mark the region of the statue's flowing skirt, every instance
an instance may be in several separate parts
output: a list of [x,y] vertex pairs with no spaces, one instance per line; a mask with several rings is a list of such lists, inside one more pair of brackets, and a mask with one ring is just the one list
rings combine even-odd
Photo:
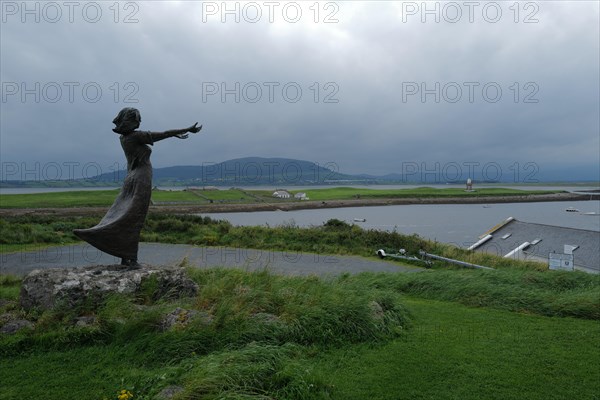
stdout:
[[113,204],[101,221],[93,228],[73,230],[75,235],[102,251],[114,256],[130,260],[137,259],[138,248],[140,233],[146,217],[150,203],[152,188],[152,165],[148,162],[137,166],[128,172],[121,191]]

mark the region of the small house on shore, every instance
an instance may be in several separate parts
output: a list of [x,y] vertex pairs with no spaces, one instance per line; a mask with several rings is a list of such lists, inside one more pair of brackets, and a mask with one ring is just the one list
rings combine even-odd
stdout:
[[600,232],[573,228],[523,222],[510,217],[481,236],[479,241],[470,246],[469,250],[491,253],[507,258],[526,260],[532,260],[547,263],[550,269],[577,270],[593,273],[600,273]]
[[291,197],[290,193],[285,190],[276,190],[273,194],[272,196],[276,198],[287,199],[291,198]]
[[298,192],[300,193],[296,193],[294,196],[295,199],[303,201],[305,200],[309,200],[309,197],[307,197],[306,193],[302,192]]

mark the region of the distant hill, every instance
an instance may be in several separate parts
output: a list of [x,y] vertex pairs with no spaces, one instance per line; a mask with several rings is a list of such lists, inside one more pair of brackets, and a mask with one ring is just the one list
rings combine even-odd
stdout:
[[[339,171],[337,165],[330,163],[322,165],[309,161],[284,158],[272,158],[246,157],[215,163],[192,166],[175,166],[154,169],[153,184],[159,186],[241,186],[264,185],[279,187],[328,184],[340,186],[366,184],[414,184],[418,185],[446,183],[464,184],[468,178],[466,169],[457,174],[452,168],[446,171],[441,167],[437,169],[413,163],[401,173],[395,172],[380,176],[365,174],[345,174]],[[44,181],[0,181],[1,188],[65,187],[93,187],[120,186],[126,174],[125,169],[85,179]],[[569,176],[567,171],[542,172],[527,170],[517,177],[513,170],[501,170],[493,168],[486,174],[477,169],[473,177],[475,183],[520,183],[533,184],[537,182],[569,182],[569,179],[551,179],[555,176]],[[490,176],[499,180],[489,179]],[[591,181],[593,185],[598,181]]]
[[[270,158],[248,157],[225,161],[220,163],[213,163],[196,166],[177,166],[154,169],[153,179],[155,184],[164,186],[171,185],[210,185],[221,186],[244,185],[280,185],[285,186],[322,184],[338,182],[364,182],[372,180],[357,176],[340,173],[335,170],[334,165],[321,165],[308,161],[283,158]],[[107,173],[91,178],[90,181],[110,183],[122,182],[126,174],[125,170]]]

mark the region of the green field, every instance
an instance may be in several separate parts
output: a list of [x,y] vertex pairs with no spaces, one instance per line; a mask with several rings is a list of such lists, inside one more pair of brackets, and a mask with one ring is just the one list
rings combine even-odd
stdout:
[[[189,270],[190,275],[202,289],[196,297],[178,300],[152,300],[152,292],[141,292],[136,297],[114,296],[95,308],[59,309],[42,312],[21,312],[15,302],[21,281],[8,277],[0,277],[0,315],[16,314],[36,322],[35,328],[12,335],[0,335],[0,399],[116,399],[119,390],[130,390],[136,399],[153,399],[163,388],[177,386],[184,389],[176,399],[382,399],[596,399],[600,386],[597,376],[600,364],[598,301],[573,303],[581,318],[561,317],[558,309],[541,316],[542,302],[533,302],[534,309],[512,310],[495,306],[505,298],[517,306],[522,302],[514,294],[530,295],[543,288],[556,304],[567,304],[585,290],[598,300],[600,289],[599,281],[591,275],[532,271],[527,278],[518,273],[512,285],[507,280],[488,296],[496,300],[471,305],[473,293],[487,293],[498,271],[455,271],[461,278],[448,281],[448,275],[435,271],[425,274],[366,274],[323,280],[313,277],[294,278],[230,270]],[[199,311],[211,316],[211,322],[177,326],[165,331],[159,329],[162,317],[177,307]],[[77,327],[74,322],[81,313],[97,318],[91,326]],[[430,290],[420,291],[425,280],[432,283]],[[467,293],[458,289],[469,281]],[[431,300],[441,294],[446,301]]]
[[314,371],[317,375],[330,377],[328,383],[337,388],[331,398],[349,400],[376,399],[483,399],[496,400],[598,399],[600,388],[598,373],[600,369],[600,329],[597,322],[543,317],[466,307],[450,302],[429,301],[410,297],[403,300],[413,316],[413,327],[401,338],[379,345],[363,344],[329,351],[316,359]]
[[[498,188],[490,188],[480,189],[474,192],[466,192],[461,189],[450,188],[446,189],[425,188],[407,189],[363,189],[347,187],[316,189],[304,191],[312,201],[323,201],[357,199],[414,198],[474,197],[497,196],[524,196],[536,194],[544,194],[557,193],[560,191],[538,191]],[[119,189],[112,190],[84,191],[59,192],[26,194],[0,194],[0,208],[40,208],[93,207],[110,206],[116,197]],[[283,200],[272,198],[272,191],[262,190],[251,190],[230,189],[226,190],[197,190],[175,191],[153,190],[152,199],[157,205],[172,204],[207,204],[211,201],[215,203],[247,203],[270,202],[294,202],[300,200],[292,199]],[[289,191],[294,194],[300,191]]]
[[[78,191],[6,195],[0,195],[0,208],[43,208],[47,207],[56,208],[79,207],[107,207],[111,205],[119,192],[119,188],[112,190]],[[211,200],[215,202],[229,202],[233,203],[256,202],[255,198],[240,190],[234,189],[227,190],[189,190],[181,191],[153,190],[152,195],[152,201],[157,205],[209,204]]]
[[49,193],[19,194],[6,194],[0,195],[0,208],[33,208],[56,207],[81,207],[104,206],[110,206],[119,192],[119,188],[112,190],[84,191],[53,192]]
[[410,189],[365,189],[349,187],[338,187],[340,188],[320,189],[313,189],[305,191],[308,197],[312,200],[317,200],[321,201],[330,200],[343,200],[360,198],[365,199],[404,198],[423,198],[466,197],[501,196],[523,196],[535,194],[546,194],[557,193],[560,191],[530,190],[523,190],[503,188],[486,188],[478,189],[473,192],[466,192],[465,190],[457,188],[447,188],[441,189],[426,187]]
[[170,191],[154,190],[152,193],[152,201],[160,205],[161,203],[188,204],[202,204],[207,202],[203,199],[199,197],[192,192],[186,191]]
[[231,202],[238,203],[253,202],[255,201],[254,197],[243,191],[238,189],[229,189],[227,190],[192,190],[191,192],[206,199],[211,200],[214,202]]

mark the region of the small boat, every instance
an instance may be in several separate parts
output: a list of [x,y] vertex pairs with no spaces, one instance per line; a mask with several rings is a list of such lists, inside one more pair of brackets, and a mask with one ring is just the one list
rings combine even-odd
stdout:
[[354,222],[366,222],[366,219],[364,218],[354,218]]
[[573,207],[569,207],[564,211],[569,212],[579,212],[581,211]]
[[483,208],[491,208],[491,206],[487,204],[483,205]]

